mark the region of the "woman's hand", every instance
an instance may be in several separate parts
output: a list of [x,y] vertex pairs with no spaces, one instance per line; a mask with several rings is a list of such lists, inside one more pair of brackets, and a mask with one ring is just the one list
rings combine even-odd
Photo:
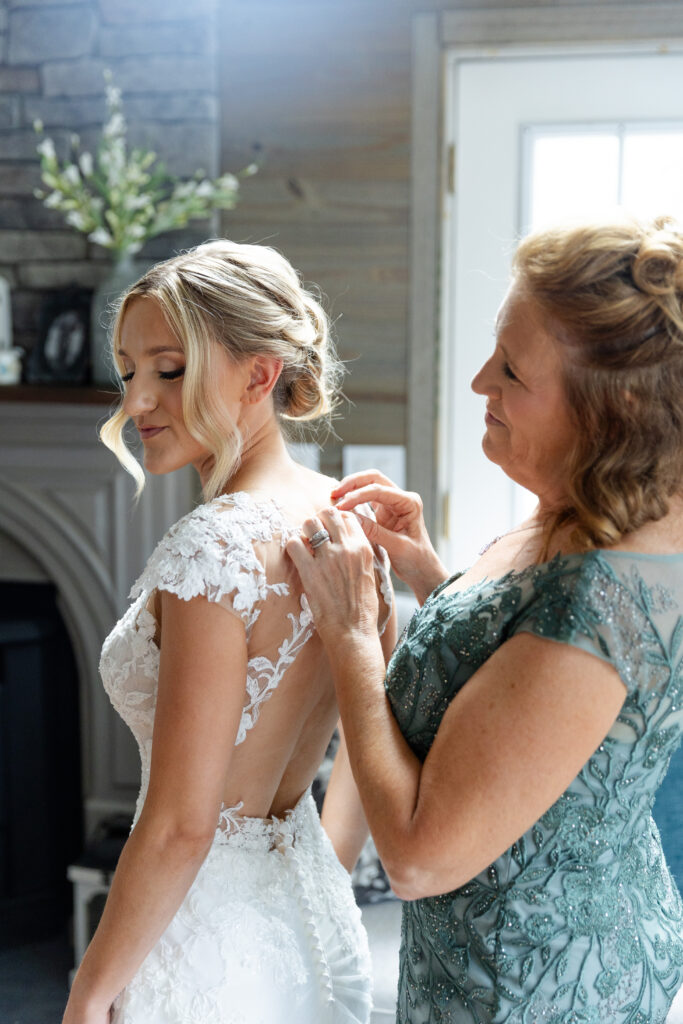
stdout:
[[[378,601],[375,580],[373,551],[355,514],[332,508],[321,511],[317,517],[307,520],[303,525],[304,537],[294,536],[287,544],[287,551],[298,571],[311,608],[317,631],[329,652],[350,633],[377,638]],[[313,549],[308,540],[321,530],[326,530],[331,538]]]
[[421,605],[432,590],[449,575],[432,546],[424,521],[422,500],[417,493],[403,491],[377,470],[370,470],[345,477],[331,495],[337,509],[349,511],[364,503],[371,503],[378,522],[356,511],[356,515],[368,540],[373,544],[380,545],[387,551],[394,573],[412,589]]

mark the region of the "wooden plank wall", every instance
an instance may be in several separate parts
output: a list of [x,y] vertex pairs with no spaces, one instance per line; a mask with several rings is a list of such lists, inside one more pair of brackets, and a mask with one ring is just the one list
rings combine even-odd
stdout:
[[[390,0],[363,2],[335,0],[246,0],[223,5],[219,56],[222,114],[222,168],[238,169],[259,153],[262,172],[244,183],[241,204],[223,218],[223,233],[241,241],[264,241],[282,250],[304,276],[321,287],[333,318],[339,350],[350,371],[343,390],[354,405],[345,404],[334,429],[346,443],[405,443],[408,297],[410,149],[410,11]],[[340,472],[340,445],[332,440],[324,448],[329,471]]]
[[[526,0],[522,3],[485,0],[456,3],[450,0],[221,0],[218,55],[221,83],[222,169],[234,171],[259,155],[263,170],[245,183],[240,206],[223,217],[222,233],[241,241],[266,241],[281,249],[307,278],[321,286],[335,321],[339,348],[350,369],[345,390],[354,405],[345,407],[335,430],[346,443],[406,443],[406,382],[408,353],[410,138],[411,102],[411,25],[416,12],[439,11],[467,25],[467,12],[486,10],[493,18],[513,8],[548,8],[580,18],[593,5],[587,0],[566,4],[544,0]],[[340,442],[326,445],[324,463],[332,473],[340,469]],[[617,27],[624,8],[638,8],[621,0],[603,0],[601,7],[614,10]]]

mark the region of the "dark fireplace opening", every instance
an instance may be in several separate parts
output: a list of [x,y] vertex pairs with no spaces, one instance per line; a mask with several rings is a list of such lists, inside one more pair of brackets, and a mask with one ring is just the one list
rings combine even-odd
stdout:
[[66,869],[82,850],[82,816],[78,676],[72,647],[57,604],[57,589],[50,583],[0,582],[0,949],[41,940],[62,931],[71,913],[72,899]]

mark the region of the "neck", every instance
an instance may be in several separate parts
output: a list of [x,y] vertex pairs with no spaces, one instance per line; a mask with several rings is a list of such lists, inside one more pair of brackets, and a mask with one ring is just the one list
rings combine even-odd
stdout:
[[274,417],[245,439],[240,465],[226,485],[225,491],[244,490],[253,490],[269,488],[282,472],[291,466],[292,462],[277,421]]
[[[239,464],[223,489],[223,493],[245,490],[267,489],[275,478],[293,464],[281,433],[276,417],[272,415],[262,422],[252,425],[245,423],[240,424],[243,436],[243,446]],[[212,460],[210,456],[202,465],[196,467],[199,473],[201,484],[205,485],[212,467]]]

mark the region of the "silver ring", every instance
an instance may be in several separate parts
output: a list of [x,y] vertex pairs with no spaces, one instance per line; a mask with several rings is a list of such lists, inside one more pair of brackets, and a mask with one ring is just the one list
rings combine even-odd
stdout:
[[310,545],[314,550],[331,539],[328,531],[324,528],[322,528],[313,535],[309,540]]

